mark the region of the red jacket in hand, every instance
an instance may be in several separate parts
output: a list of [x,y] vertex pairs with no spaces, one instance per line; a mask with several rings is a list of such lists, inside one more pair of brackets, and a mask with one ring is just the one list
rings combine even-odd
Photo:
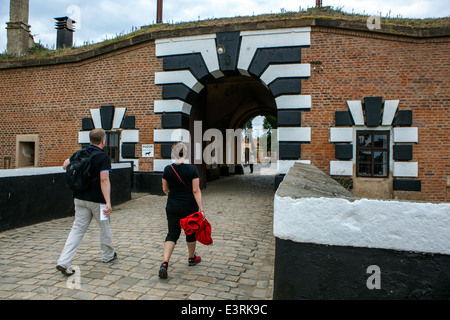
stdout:
[[189,235],[195,232],[196,234],[196,240],[200,242],[205,245],[209,245],[213,243],[211,236],[211,226],[207,219],[203,219],[203,215],[201,212],[197,212],[190,215],[185,218],[180,220],[180,225],[184,230],[187,235]]

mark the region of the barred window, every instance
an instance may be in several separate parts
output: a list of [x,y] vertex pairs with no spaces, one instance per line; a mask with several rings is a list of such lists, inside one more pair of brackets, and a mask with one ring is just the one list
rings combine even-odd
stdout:
[[357,157],[356,162],[357,172],[357,176],[362,177],[387,177],[389,172],[389,138],[390,134],[389,131],[357,131]]

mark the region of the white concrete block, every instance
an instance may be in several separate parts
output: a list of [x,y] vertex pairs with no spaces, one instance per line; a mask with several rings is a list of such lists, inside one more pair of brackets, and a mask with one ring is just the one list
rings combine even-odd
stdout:
[[396,177],[418,177],[418,162],[394,162],[393,165],[393,176]]
[[362,105],[361,101],[347,101],[347,104],[353,118],[355,126],[356,125],[364,125],[364,118],[363,114]]
[[394,127],[393,130],[394,141],[395,143],[402,142],[417,143],[418,141],[418,128],[416,127]]
[[277,109],[310,109],[311,107],[311,95],[283,95],[276,98],[275,99],[277,107]]
[[80,131],[78,134],[78,143],[81,144],[89,144],[90,142],[90,140],[89,135],[90,131]]
[[353,161],[330,161],[330,175],[347,176],[352,176],[353,174]]
[[267,86],[276,79],[286,77],[310,77],[310,64],[285,64],[275,65],[275,64],[269,66],[266,70],[261,76],[260,78]]
[[330,142],[352,142],[353,140],[353,128],[330,128]]
[[382,121],[382,125],[392,125],[393,120],[398,107],[399,101],[400,100],[386,100],[384,103],[383,114]]
[[[154,159],[153,166],[153,171],[158,172],[163,172],[165,167],[175,162],[171,159]],[[186,159],[185,162],[186,163],[188,164],[189,162],[190,161]]]
[[119,129],[120,127],[126,111],[126,108],[115,108],[114,112],[113,127],[111,128],[115,129]]
[[191,105],[181,100],[175,99],[173,100],[159,100],[155,101],[154,106],[154,113],[163,113],[168,112],[166,113],[175,112],[180,112],[189,115],[192,107]]
[[139,130],[123,130],[121,136],[121,142],[124,143],[138,143],[139,141]]
[[94,125],[94,126],[96,129],[100,129],[102,128],[100,112],[100,109],[90,109],[90,111]]
[[184,129],[156,129],[158,130],[154,130],[154,142],[182,142],[189,143],[190,141],[190,134],[188,130]]
[[277,129],[277,137],[278,141],[293,141],[310,142],[311,140],[311,128],[307,127],[281,127]]
[[155,84],[160,85],[165,84],[178,83],[182,83],[196,92],[199,93],[204,87],[192,74],[189,70],[182,70],[178,71],[155,72]]

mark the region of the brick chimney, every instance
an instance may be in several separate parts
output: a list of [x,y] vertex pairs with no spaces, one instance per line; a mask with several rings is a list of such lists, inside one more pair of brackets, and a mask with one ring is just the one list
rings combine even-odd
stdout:
[[72,47],[73,43],[73,39],[74,25],[77,22],[73,20],[66,16],[64,17],[54,18],[57,22],[55,23],[57,31],[57,49],[67,47]]
[[163,7],[163,0],[157,0],[157,24],[162,23]]
[[26,54],[30,48],[34,46],[33,38],[30,33],[30,25],[28,24],[29,8],[29,0],[10,0],[10,22],[7,22],[7,53],[14,56],[22,56]]

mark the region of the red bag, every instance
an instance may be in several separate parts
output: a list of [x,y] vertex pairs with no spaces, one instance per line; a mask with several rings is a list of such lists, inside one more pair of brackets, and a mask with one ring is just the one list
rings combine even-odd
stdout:
[[203,214],[200,212],[196,212],[180,220],[180,225],[184,230],[187,235],[193,234],[195,232],[196,240],[205,245],[209,245],[213,243],[211,235],[211,226],[207,219],[203,219]]

